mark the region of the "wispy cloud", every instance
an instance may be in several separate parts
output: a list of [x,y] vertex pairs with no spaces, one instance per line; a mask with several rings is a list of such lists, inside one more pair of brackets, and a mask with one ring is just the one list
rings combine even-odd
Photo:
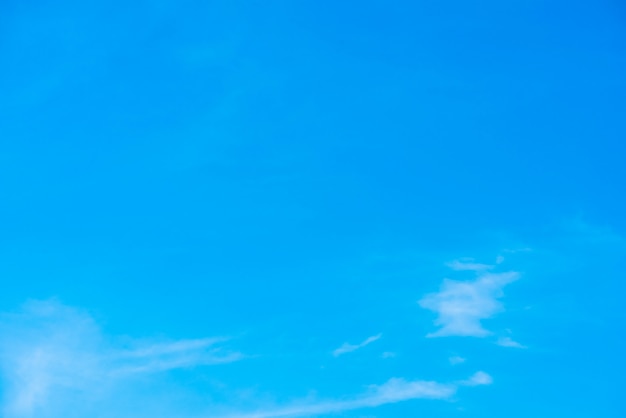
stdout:
[[117,375],[160,372],[175,369],[211,365],[236,361],[242,359],[243,355],[237,352],[226,352],[220,347],[215,347],[216,344],[227,341],[227,338],[205,338],[207,339],[184,340],[147,344],[143,344],[132,350],[124,350],[112,353],[110,358],[114,366],[111,371],[111,375]]
[[493,269],[495,265],[484,264],[480,263],[476,263],[473,258],[462,258],[446,263],[447,266],[453,270],[458,271],[472,271],[481,272]]
[[372,343],[378,340],[382,337],[382,334],[377,334],[379,335],[372,336],[368,338],[362,342],[358,344],[352,345],[354,344],[345,343],[341,346],[333,351],[333,356],[337,357],[344,354],[355,351]]
[[503,310],[502,304],[497,300],[503,296],[503,287],[519,278],[519,273],[515,272],[493,273],[481,271],[475,280],[469,281],[444,280],[439,292],[427,295],[419,301],[420,307],[436,312],[438,316],[434,323],[441,327],[436,331],[427,335],[429,337],[460,336],[483,337],[492,334],[482,326],[481,320],[488,318]]
[[294,417],[311,417],[328,414],[335,414],[357,409],[373,408],[383,405],[418,399],[438,399],[443,400],[452,398],[460,386],[474,386],[491,384],[491,377],[483,372],[478,372],[468,379],[453,383],[441,383],[433,381],[409,381],[399,378],[393,378],[381,385],[371,385],[366,392],[352,399],[340,400],[299,402],[283,407],[270,408],[253,412],[228,415],[224,418],[271,418]]
[[500,337],[496,342],[496,344],[503,347],[518,348],[523,349],[527,348],[527,347],[516,341],[515,341],[509,337]]
[[[314,416],[368,408],[415,399],[451,399],[461,387],[489,384],[492,380],[482,371],[467,379],[445,383],[434,381],[393,378],[380,385],[367,386],[365,391],[354,396],[323,399],[308,398],[286,404],[268,406],[259,399],[252,401],[257,410],[224,414],[235,406],[211,404],[211,394],[191,388],[178,387],[175,375],[164,373],[169,370],[235,361],[244,358],[242,354],[225,349],[226,337],[165,341],[148,341],[120,339],[105,334],[89,313],[52,301],[35,301],[27,304],[18,313],[0,314],[0,364],[2,399],[0,415],[4,418],[81,418],[85,416],[114,416],[122,418],[134,417],[136,412],[129,404],[141,404],[143,413],[152,416],[202,417],[261,418],[299,417]],[[360,344],[343,347],[343,352],[348,352],[381,339],[381,334],[367,339]],[[154,387],[168,390],[173,387],[177,392],[170,397],[145,390]],[[188,398],[195,405],[192,410],[185,406]]]
[[235,361],[243,357],[240,353],[228,351],[216,345],[226,340],[222,338],[151,342],[133,341],[132,348],[116,346],[114,339],[106,338],[92,317],[87,313],[53,301],[33,301],[26,304],[20,312],[0,315],[0,366],[4,396],[2,407],[4,417],[10,418],[17,417],[44,416],[42,411],[48,411],[63,400],[80,395],[91,397],[113,385],[121,384],[124,380],[142,373],[153,373],[176,369]]
[[448,360],[451,365],[457,365],[465,362],[466,360],[465,358],[458,356],[453,356],[448,359]]

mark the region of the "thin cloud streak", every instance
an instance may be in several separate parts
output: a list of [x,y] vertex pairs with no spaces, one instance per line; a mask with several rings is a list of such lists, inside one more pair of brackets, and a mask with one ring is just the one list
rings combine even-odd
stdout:
[[321,401],[309,403],[297,403],[293,405],[248,413],[228,415],[221,418],[271,418],[310,417],[328,414],[334,414],[358,409],[373,408],[384,405],[417,399],[432,399],[445,400],[453,397],[460,386],[470,386],[489,385],[492,381],[490,376],[483,372],[478,372],[470,378],[456,383],[440,383],[432,381],[409,381],[399,378],[393,378],[381,385],[372,385],[367,392],[353,399],[328,401]]
[[110,372],[110,376],[119,376],[142,373],[153,373],[176,369],[229,363],[243,359],[243,354],[236,352],[225,352],[221,347],[211,348],[217,344],[230,340],[224,337],[213,338],[182,340],[170,342],[146,344],[135,349],[114,352],[111,356],[113,366]]
[[210,352],[206,353],[199,353],[187,354],[169,359],[151,359],[145,364],[125,366],[120,367],[111,371],[109,376],[121,376],[144,373],[155,373],[178,369],[202,366],[206,366],[230,363],[241,360],[245,357],[240,353],[219,354],[219,352]]
[[155,343],[142,347],[120,353],[120,356],[133,357],[150,357],[202,349],[212,346],[218,343],[228,341],[228,338],[222,337],[218,337],[216,338],[192,339],[161,343]]
[[378,340],[382,337],[382,334],[377,334],[379,335],[372,336],[368,338],[359,344],[353,345],[354,344],[345,343],[340,347],[333,351],[333,356],[337,357],[341,355],[355,351],[368,345]]
[[445,264],[451,269],[457,271],[470,271],[481,272],[493,269],[496,266],[492,265],[484,264],[480,263],[476,263],[473,259],[459,259]]

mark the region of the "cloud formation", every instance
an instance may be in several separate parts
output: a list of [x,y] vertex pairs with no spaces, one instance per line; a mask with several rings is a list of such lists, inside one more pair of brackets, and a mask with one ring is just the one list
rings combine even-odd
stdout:
[[65,401],[82,397],[93,400],[115,386],[123,385],[131,377],[149,373],[165,372],[169,370],[236,361],[243,357],[240,353],[228,351],[218,346],[225,338],[151,342],[133,341],[125,346],[121,346],[106,338],[89,314],[54,301],[30,301],[20,312],[0,315],[0,369],[3,390],[2,416],[10,418],[53,415],[51,411]]
[[466,386],[472,386],[489,385],[493,383],[492,377],[488,374],[482,371],[478,371],[468,379],[458,383],[461,385]]
[[234,362],[243,358],[243,354],[236,352],[225,352],[215,344],[229,340],[225,338],[205,338],[207,339],[182,340],[171,342],[142,345],[135,349],[120,351],[112,356],[115,366],[110,374],[117,375],[160,372],[174,369]]
[[[203,399],[211,397],[211,393],[192,393],[181,387],[181,391],[168,397],[171,381],[164,372],[177,369],[231,362],[243,358],[243,354],[226,350],[223,346],[227,338],[212,338],[166,341],[120,340],[104,334],[92,316],[85,312],[54,301],[35,301],[27,303],[18,313],[0,314],[0,364],[2,399],[0,415],[4,418],[81,418],[85,416],[113,416],[124,418],[136,417],[135,405],[141,405],[142,413],[151,416],[255,418],[269,418],[314,416],[368,408],[415,399],[450,399],[463,387],[491,384],[490,376],[481,371],[467,379],[444,383],[433,381],[392,378],[380,385],[368,385],[363,393],[350,397],[341,397],[319,400],[308,398],[286,404],[264,407],[261,398],[251,401],[257,406],[257,410],[234,412],[235,405],[217,405]],[[375,335],[356,345],[344,344],[338,355],[355,350],[380,339],[382,335]],[[192,413],[185,405],[185,399],[194,399],[199,402]],[[153,392],[154,387],[160,387],[167,392]]]
[[503,347],[518,348],[523,349],[527,348],[527,347],[516,341],[515,341],[509,337],[500,337],[496,342],[496,344]]
[[502,304],[497,300],[503,296],[503,287],[519,278],[519,273],[515,272],[493,273],[478,269],[478,276],[475,280],[469,281],[444,280],[439,292],[428,294],[418,302],[422,308],[436,312],[438,316],[434,323],[441,328],[426,336],[430,337],[461,336],[482,337],[489,336],[491,332],[482,327],[481,320],[489,318],[503,310]]
[[457,271],[473,271],[480,272],[493,269],[494,265],[485,264],[479,263],[474,262],[474,259],[470,258],[462,258],[445,264],[451,269]]
[[341,346],[333,351],[333,356],[337,357],[341,355],[355,351],[372,343],[378,340],[382,337],[382,333],[374,336],[369,337],[361,343],[355,345],[347,343],[345,343]]
[[454,383],[440,383],[433,381],[409,381],[399,378],[393,378],[381,385],[371,385],[366,392],[352,399],[293,403],[293,405],[240,414],[229,415],[223,418],[269,418],[310,417],[328,414],[335,414],[352,410],[377,407],[382,405],[417,399],[438,399],[443,400],[452,398],[460,386],[471,386],[488,385],[492,383],[491,377],[486,373],[481,371],[476,373],[468,379]]

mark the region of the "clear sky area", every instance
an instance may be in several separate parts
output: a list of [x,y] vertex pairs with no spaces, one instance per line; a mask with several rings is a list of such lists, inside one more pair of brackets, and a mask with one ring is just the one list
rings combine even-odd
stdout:
[[5,0],[0,3],[0,415],[4,418],[403,418],[408,417],[625,418],[626,332],[626,5],[619,0],[429,0],[349,1],[309,0],[151,1]]

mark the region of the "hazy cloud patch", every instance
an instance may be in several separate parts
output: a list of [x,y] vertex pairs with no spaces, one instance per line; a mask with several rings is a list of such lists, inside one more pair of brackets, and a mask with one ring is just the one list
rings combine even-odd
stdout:
[[54,409],[63,408],[64,404],[94,403],[108,391],[126,383],[131,377],[149,373],[165,372],[170,370],[237,361],[244,357],[241,353],[229,351],[218,345],[227,339],[221,338],[151,342],[135,340],[123,347],[113,338],[107,338],[89,313],[67,306],[55,301],[30,301],[18,312],[0,315],[0,370],[3,389],[2,416],[6,418],[51,416]]
[[527,348],[527,347],[509,337],[500,337],[496,342],[496,344],[503,347],[518,348],[523,349]]
[[503,287],[519,278],[519,273],[513,271],[501,273],[493,273],[485,271],[480,271],[476,279],[469,281],[460,281],[448,279],[444,279],[439,291],[425,296],[418,302],[422,308],[435,312],[438,316],[434,323],[439,326],[438,330],[427,335],[429,337],[461,336],[484,337],[492,333],[482,327],[481,320],[489,318],[500,312],[504,309],[499,300],[503,295]]
[[456,365],[464,363],[466,360],[466,359],[460,356],[453,356],[448,359],[448,360],[451,365]]

